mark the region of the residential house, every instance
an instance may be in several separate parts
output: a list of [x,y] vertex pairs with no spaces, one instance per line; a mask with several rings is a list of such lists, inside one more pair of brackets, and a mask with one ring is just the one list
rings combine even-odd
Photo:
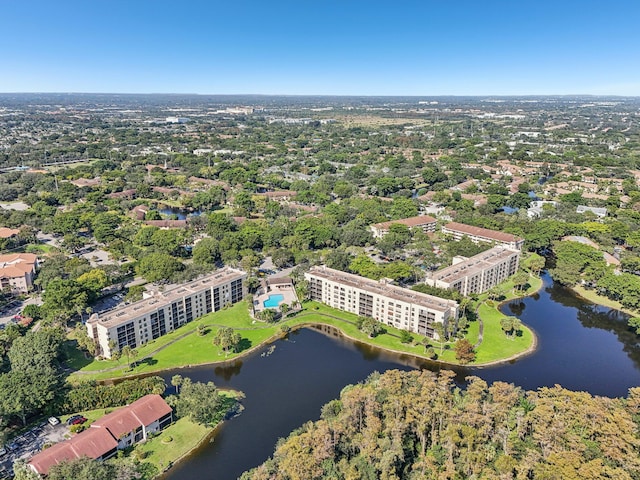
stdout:
[[159,432],[173,422],[173,413],[171,407],[164,401],[160,395],[150,394],[139,399],[129,405],[104,416],[92,424],[88,429],[65,441],[56,444],[35,455],[27,464],[37,474],[46,476],[54,465],[64,462],[78,459],[85,457],[100,461],[113,457],[118,451],[145,440],[153,433]]

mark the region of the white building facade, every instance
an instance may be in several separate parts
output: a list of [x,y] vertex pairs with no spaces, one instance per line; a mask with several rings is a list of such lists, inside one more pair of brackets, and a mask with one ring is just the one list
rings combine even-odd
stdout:
[[424,233],[435,233],[437,221],[435,218],[425,215],[396,220],[389,221],[370,225],[370,229],[374,238],[381,238],[389,233],[391,225],[396,224],[406,225],[409,229],[421,228]]
[[517,272],[519,265],[520,251],[502,246],[498,246],[469,258],[456,257],[452,265],[441,270],[431,273],[425,281],[426,284],[440,288],[456,290],[466,296],[473,293],[482,293],[501,283]]
[[331,307],[359,315],[371,317],[385,324],[433,338],[437,338],[434,327],[436,323],[446,324],[458,318],[458,302],[441,298],[392,285],[385,279],[377,281],[332,269],[325,266],[311,268],[305,275],[309,283],[309,291],[311,299],[322,302]]
[[126,306],[109,311],[103,314],[94,314],[87,323],[88,336],[96,341],[99,346],[99,355],[110,358],[114,350],[120,350],[125,346],[135,348],[168,333],[185,324],[206,314],[217,311],[225,306],[242,300],[246,294],[244,282],[247,276],[245,272],[227,267],[202,278]]

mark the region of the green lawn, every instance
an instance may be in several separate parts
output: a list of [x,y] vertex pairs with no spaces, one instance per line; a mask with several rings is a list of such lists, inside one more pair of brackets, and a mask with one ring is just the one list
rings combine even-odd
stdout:
[[533,334],[531,330],[523,325],[520,336],[509,337],[503,331],[500,325],[500,320],[505,316],[494,306],[490,306],[486,304],[482,304],[479,308],[478,312],[483,321],[484,327],[482,344],[477,349],[477,354],[475,363],[485,363],[508,358],[512,356],[525,351],[531,347],[533,340]]
[[141,461],[151,463],[158,469],[158,472],[163,472],[172,465],[179,459],[194,449],[210,435],[214,429],[196,423],[187,418],[181,418],[163,430],[159,435],[148,440],[144,443],[136,446],[136,450],[142,452],[144,457]]
[[[277,334],[280,330],[280,326],[257,322],[250,317],[246,302],[241,302],[218,312],[209,314],[185,325],[170,333],[138,348],[138,365],[131,369],[126,358],[115,360],[95,360],[79,369],[80,373],[71,374],[70,381],[101,380],[128,375],[135,375],[183,366],[217,362],[236,357]],[[228,326],[238,330],[243,339],[240,352],[226,355],[212,341],[219,325]],[[199,336],[196,331],[199,324],[207,326],[205,335]],[[73,357],[70,366],[81,364],[83,359]],[[186,336],[173,344],[170,343],[183,336]],[[136,359],[130,358],[132,364]],[[152,353],[162,347],[160,351]]]
[[[384,325],[386,333],[370,338],[358,330],[355,324],[358,316],[331,308],[318,302],[305,302],[304,311],[277,324],[267,324],[253,320],[248,313],[247,305],[244,301],[218,312],[209,314],[139,348],[138,358],[129,361],[139,360],[135,368],[130,368],[127,359],[94,361],[86,364],[86,359],[73,357],[69,362],[70,366],[80,366],[80,373],[74,373],[70,378],[71,382],[91,379],[102,380],[110,378],[154,372],[184,366],[218,362],[232,359],[270,339],[276,338],[280,333],[280,324],[285,323],[292,328],[307,324],[328,324],[338,328],[351,338],[383,348],[426,358],[424,346],[418,343],[423,338],[413,333],[414,343],[404,345],[400,340],[400,330],[390,326]],[[523,325],[522,335],[515,338],[508,338],[500,328],[501,315],[496,306],[490,307],[485,303],[486,295],[479,298],[479,313],[484,325],[483,341],[477,349],[476,365],[507,358],[527,350],[532,345],[533,333]],[[232,327],[240,333],[243,339],[239,352],[226,355],[211,341],[220,326]],[[431,342],[441,361],[457,364],[451,343],[441,351],[439,342]],[[479,321],[469,323],[468,338],[475,345],[479,338]],[[529,294],[540,288],[541,280],[536,277],[531,277],[529,289],[521,294]],[[515,298],[511,284],[507,281],[504,285],[507,299]],[[199,324],[207,326],[205,335],[199,336],[196,331]]]
[[631,310],[625,307],[618,301],[612,300],[607,297],[598,294],[595,290],[587,289],[579,285],[575,285],[577,286],[571,287],[578,295],[593,303],[615,309],[622,311],[629,314],[633,316],[637,316],[639,312]]

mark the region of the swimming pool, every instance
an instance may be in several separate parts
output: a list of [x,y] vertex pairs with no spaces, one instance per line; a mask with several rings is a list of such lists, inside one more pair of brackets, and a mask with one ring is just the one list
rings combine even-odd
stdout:
[[284,297],[282,294],[272,294],[270,295],[269,295],[268,299],[263,302],[263,306],[266,308],[277,308],[282,301],[283,301]]

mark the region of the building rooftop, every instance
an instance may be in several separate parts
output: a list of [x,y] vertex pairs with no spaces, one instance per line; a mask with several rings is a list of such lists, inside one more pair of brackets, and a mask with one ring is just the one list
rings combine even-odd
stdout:
[[99,428],[89,428],[67,441],[61,442],[50,447],[35,455],[28,463],[41,475],[47,475],[49,471],[53,466],[63,462],[80,458],[84,456],[95,459],[104,456],[109,452],[117,448],[118,443],[107,430]]
[[496,264],[496,263],[508,258],[514,254],[520,253],[516,250],[510,249],[503,246],[497,246],[486,251],[469,258],[463,262],[458,263],[437,271],[432,274],[431,279],[452,283],[466,276],[471,276],[479,272]]
[[212,274],[193,281],[183,285],[178,286],[164,292],[159,292],[151,298],[146,299],[111,310],[101,315],[95,314],[90,317],[89,322],[96,322],[108,328],[121,324],[127,321],[141,316],[147,313],[155,311],[160,307],[207,288],[213,287],[238,279],[244,278],[247,274],[242,271],[233,269],[229,267],[217,271]]
[[0,227],[0,238],[6,239],[11,237],[20,233],[20,229],[13,229],[5,227]]
[[433,310],[441,311],[443,312],[457,307],[457,302],[426,294],[405,288],[347,273],[332,269],[325,266],[311,267],[309,273],[324,279],[338,282],[348,286],[359,288],[365,291],[401,301],[423,306]]
[[425,215],[423,216],[417,216],[403,219],[393,220],[385,222],[374,224],[372,226],[379,229],[389,229],[391,225],[396,224],[402,224],[408,227],[414,227],[437,222],[437,220],[430,216]]
[[522,239],[514,235],[484,228],[472,226],[456,222],[452,222],[444,226],[444,228],[460,232],[469,235],[487,238],[497,241],[504,242],[517,242],[522,240]]

